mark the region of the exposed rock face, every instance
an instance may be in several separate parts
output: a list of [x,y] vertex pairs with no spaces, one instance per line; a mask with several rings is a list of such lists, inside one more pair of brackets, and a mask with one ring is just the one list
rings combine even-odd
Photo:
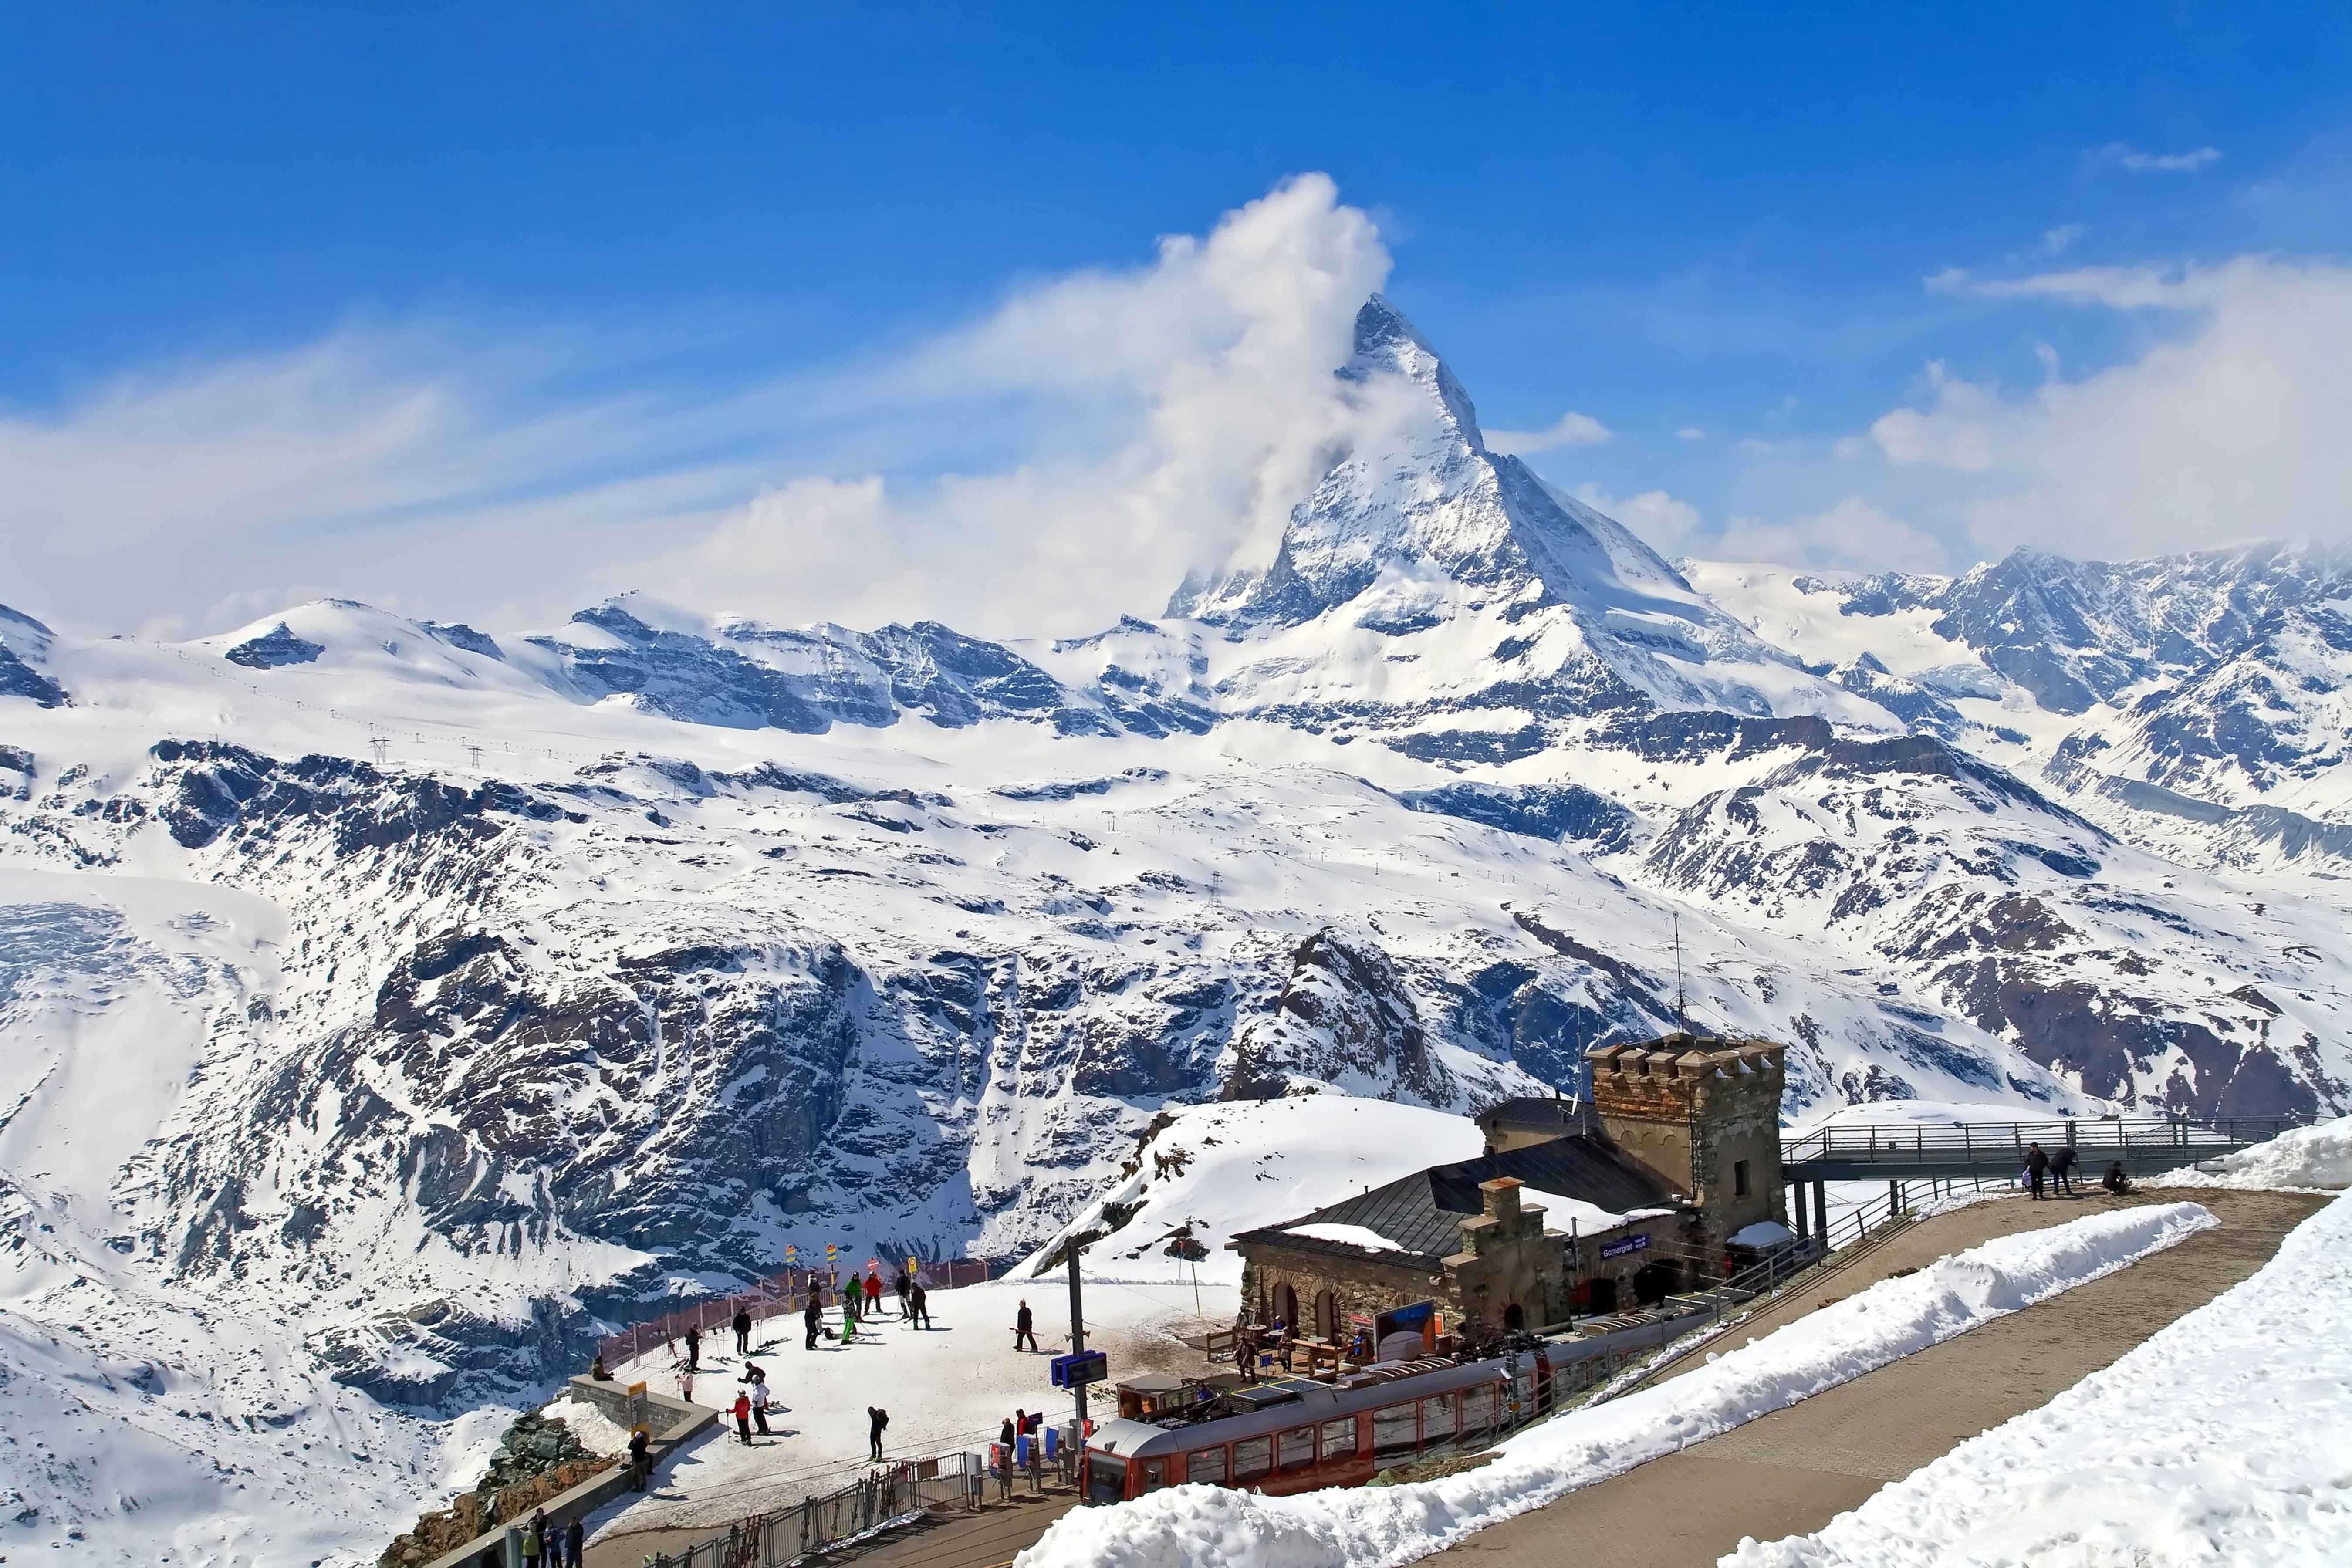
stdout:
[[231,647],[224,655],[228,661],[256,669],[269,669],[315,661],[324,650],[322,645],[301,638],[281,622],[268,632]]
[[44,709],[68,705],[68,698],[64,689],[39,668],[48,652],[55,635],[41,623],[0,604],[0,698],[21,697]]
[[1329,928],[1311,933],[1291,954],[1291,969],[1271,1013],[1251,1020],[1235,1042],[1235,1065],[1223,1091],[1226,1099],[1268,1099],[1328,1088],[1349,1093],[1444,1106],[1459,1101],[1462,1090],[1434,1058],[1415,1004],[1386,954],[1370,942],[1353,942]]

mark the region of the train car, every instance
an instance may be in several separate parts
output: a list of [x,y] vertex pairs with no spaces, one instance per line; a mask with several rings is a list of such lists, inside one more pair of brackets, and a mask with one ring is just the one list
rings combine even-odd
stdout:
[[1223,1403],[1239,1410],[1210,1419],[1156,1423],[1119,1418],[1098,1426],[1087,1447],[1085,1496],[1089,1503],[1111,1503],[1184,1483],[1206,1483],[1276,1495],[1368,1482],[1380,1471],[1449,1451],[1473,1451],[1534,1415],[1546,1403],[1549,1369],[1540,1353],[1520,1353],[1462,1364],[1438,1357],[1366,1367],[1330,1384],[1294,1378],[1229,1392]]

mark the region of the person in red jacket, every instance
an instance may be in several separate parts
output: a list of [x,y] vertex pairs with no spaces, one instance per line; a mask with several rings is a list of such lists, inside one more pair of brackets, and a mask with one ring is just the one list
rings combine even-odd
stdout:
[[732,1411],[742,1443],[749,1447],[752,1442],[751,1427],[751,1402],[748,1393],[740,1391],[732,1407]]
[[864,1282],[864,1290],[866,1305],[866,1316],[869,1319],[878,1318],[880,1301],[882,1294],[882,1286],[878,1274],[869,1272]]

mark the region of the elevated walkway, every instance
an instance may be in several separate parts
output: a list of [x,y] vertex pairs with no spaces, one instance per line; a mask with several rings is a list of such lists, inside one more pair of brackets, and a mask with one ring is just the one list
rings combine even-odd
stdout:
[[2087,1172],[2093,1181],[2117,1161],[2134,1177],[2180,1168],[2261,1143],[2302,1122],[2286,1117],[2198,1121],[2147,1118],[2124,1120],[2051,1121],[1907,1127],[1828,1127],[1783,1142],[1783,1178],[1790,1183],[1886,1179],[2014,1179],[2024,1166],[2027,1144],[2038,1141],[2049,1152],[2067,1144],[2077,1150],[2078,1173]]

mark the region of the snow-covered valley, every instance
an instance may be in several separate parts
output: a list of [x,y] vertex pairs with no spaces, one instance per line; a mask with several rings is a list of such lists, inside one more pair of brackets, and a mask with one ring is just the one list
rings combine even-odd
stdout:
[[[1065,642],[988,642],[938,626],[782,628],[623,595],[544,631],[478,630],[320,600],[191,644],[68,636],[0,612],[0,1399],[11,1449],[0,1552],[54,1541],[172,1562],[365,1559],[481,1453],[486,1406],[536,1405],[600,1331],[681,1290],[720,1289],[833,1241],[878,1254],[1025,1254],[1130,1178],[1121,1168],[1162,1109],[1235,1101],[1218,1161],[1319,1152],[1260,1182],[1269,1220],[1317,1205],[1318,1183],[1381,1180],[1252,1102],[1320,1092],[1379,1102],[1371,1140],[1413,1166],[1475,1149],[1462,1115],[1504,1096],[1574,1087],[1581,1047],[1669,1026],[1680,982],[1695,1023],[1789,1042],[1789,1119],[1909,1098],[2058,1111],[2308,1114],[2352,1110],[2345,926],[2352,810],[2343,782],[2346,562],[2324,552],[2254,552],[2098,569],[2024,554],[1955,579],[1853,579],[1667,561],[1482,444],[1466,395],[1400,316],[1375,301],[1348,373],[1396,415],[1302,501],[1276,561],[1183,586],[1168,614]],[[1166,1223],[1238,1227],[1231,1181],[1208,1205],[1163,1187]],[[1153,1248],[1101,1271],[1175,1283]],[[299,1502],[331,1487],[355,1505],[327,1519]]]

